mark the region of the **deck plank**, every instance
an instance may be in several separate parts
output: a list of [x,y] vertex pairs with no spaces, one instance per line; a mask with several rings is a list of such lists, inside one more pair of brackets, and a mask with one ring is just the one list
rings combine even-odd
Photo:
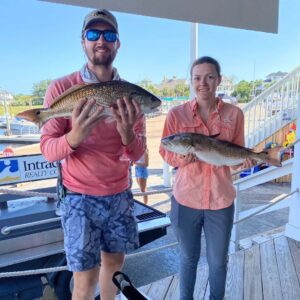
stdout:
[[246,250],[245,253],[245,267],[244,274],[245,274],[244,281],[244,299],[247,300],[259,300],[263,299],[262,296],[262,286],[261,275],[260,258],[260,254],[259,245],[255,245],[251,248]]
[[229,255],[228,268],[226,281],[225,298],[226,299],[235,300],[239,300],[243,299],[244,283],[244,260],[245,252],[243,251],[239,251],[234,254]]
[[268,240],[270,241],[265,242],[260,245],[261,263],[262,280],[263,290],[264,299],[283,300],[280,283],[280,279],[276,259],[274,244],[273,240]]
[[275,239],[274,240],[276,254],[279,272],[281,284],[283,299],[296,300],[300,300],[300,291],[299,284],[295,268],[293,261],[288,244],[287,238],[284,235]]
[[169,277],[164,278],[153,283],[151,285],[149,289],[146,294],[149,298],[154,300],[157,299],[164,299],[172,282],[173,276],[169,276]]
[[170,285],[167,293],[164,299],[165,300],[178,300],[180,295],[179,292],[179,276],[177,273],[174,277],[173,275],[173,279]]
[[[230,300],[258,300],[262,299],[267,300],[296,300],[300,299],[300,288],[299,284],[300,278],[300,243],[282,236],[259,244],[255,245],[251,248],[243,251],[239,251],[229,256],[228,270],[226,284],[225,299]],[[179,277],[177,273],[175,276],[171,276],[138,289],[153,300],[179,300]],[[202,263],[198,268],[195,289],[194,299],[199,300],[209,300],[208,267],[207,263]]]
[[143,286],[139,288],[137,289],[144,294],[147,294],[152,284],[151,282],[150,284]]
[[293,260],[297,275],[298,279],[299,283],[300,281],[300,242],[298,241],[293,240],[289,238],[288,238],[288,242],[290,250]]
[[197,274],[195,286],[194,295],[194,299],[203,299],[205,294],[205,292],[208,282],[208,273],[209,275],[208,264],[206,263],[199,265],[197,270]]

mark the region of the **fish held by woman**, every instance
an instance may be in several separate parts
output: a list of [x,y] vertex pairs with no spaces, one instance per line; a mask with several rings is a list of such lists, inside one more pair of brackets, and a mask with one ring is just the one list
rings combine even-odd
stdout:
[[125,97],[131,100],[133,100],[140,105],[142,112],[146,114],[155,112],[161,104],[161,100],[146,90],[137,85],[124,81],[108,81],[108,82],[85,84],[85,83],[77,85],[69,89],[59,96],[55,100],[49,108],[30,109],[22,112],[16,116],[29,121],[30,121],[36,124],[41,128],[45,122],[52,118],[65,117],[71,117],[74,108],[81,99],[85,99],[90,100],[95,99],[96,101],[94,108],[91,113],[100,105],[105,108],[101,114],[103,117],[113,117],[109,108],[116,106],[116,100]]
[[217,136],[212,137],[196,133],[180,133],[168,136],[161,139],[162,146],[168,151],[183,155],[186,155],[193,152],[198,159],[212,165],[221,166],[233,166],[242,164],[244,160],[248,158],[256,160],[258,162],[264,162],[279,167],[281,166],[281,152],[282,148],[278,147],[259,152],[256,152],[250,149],[231,143],[231,142],[219,140],[215,138]]

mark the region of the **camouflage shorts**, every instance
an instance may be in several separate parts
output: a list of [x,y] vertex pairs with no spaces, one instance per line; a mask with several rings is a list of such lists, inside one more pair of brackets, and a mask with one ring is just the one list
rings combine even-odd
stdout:
[[111,253],[126,253],[138,248],[138,237],[137,224],[134,217],[134,201],[131,191],[129,190],[110,196],[94,196],[75,194],[67,195],[62,206],[62,224],[64,232],[64,243],[69,271],[84,271],[94,268],[100,264],[100,251]]

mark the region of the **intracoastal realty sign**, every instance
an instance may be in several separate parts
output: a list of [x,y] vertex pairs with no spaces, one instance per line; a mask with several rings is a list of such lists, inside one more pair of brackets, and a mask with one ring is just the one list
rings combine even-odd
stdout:
[[10,157],[6,157],[0,158],[0,185],[4,185],[23,182],[41,180],[45,179],[56,178],[58,174],[57,169],[57,163],[55,162],[50,163],[41,155],[27,155],[29,156]]

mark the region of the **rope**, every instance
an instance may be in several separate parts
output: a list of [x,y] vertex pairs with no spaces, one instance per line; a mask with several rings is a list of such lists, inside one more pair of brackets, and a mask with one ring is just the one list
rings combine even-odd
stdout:
[[[48,273],[60,271],[68,270],[67,266],[63,266],[59,267],[49,268],[33,270],[22,271],[12,272],[0,273],[0,278],[10,277],[25,276],[31,275]],[[277,201],[276,201],[253,213],[246,217],[236,221],[233,223],[236,224],[246,220],[259,213],[276,204],[290,196],[300,191],[299,190],[298,187],[296,190],[288,194],[278,198]],[[173,247],[179,244],[177,243],[179,242],[173,242],[173,243],[156,248],[151,249],[140,252],[127,255],[127,257],[136,257],[141,255],[145,255],[162,250],[166,248]],[[49,220],[44,220],[44,222],[48,222],[52,219],[47,219]],[[58,220],[61,218],[57,217],[59,218],[54,218]],[[231,241],[235,243],[237,242],[235,241]],[[32,222],[35,223],[40,223],[38,222]]]
[[56,193],[46,193],[30,191],[25,191],[14,189],[12,189],[0,188],[0,192],[8,194],[26,196],[33,196],[33,197],[37,196],[46,197],[50,198],[57,199],[57,197]]
[[30,270],[23,271],[7,272],[0,273],[0,278],[14,277],[21,276],[26,276],[40,274],[55,272],[68,270],[67,266],[59,266],[61,267],[46,268],[42,269]]
[[[56,272],[68,270],[68,266],[59,266],[61,267],[56,267],[48,268],[33,270],[20,271],[10,272],[6,272],[0,273],[0,278],[16,277],[21,276],[26,276],[40,274]],[[179,242],[175,242],[173,243],[156,248],[151,249],[140,252],[127,255],[126,256],[127,258],[132,257],[136,257],[142,255],[144,255],[162,250],[166,248],[172,247],[177,245],[178,243]]]
[[129,254],[126,256],[130,258],[131,257],[136,257],[141,255],[150,254],[154,252],[162,250],[166,248],[174,247],[174,246],[178,245],[178,242],[174,242],[170,244],[169,244],[156,248],[154,248],[140,252]]
[[[0,188],[0,192],[8,194],[18,195],[27,196],[38,196],[50,198],[55,199],[57,199],[57,197],[56,193],[46,193],[30,191],[25,191],[14,189],[10,189]],[[167,188],[165,189],[157,190],[153,191],[143,192],[139,192],[133,193],[133,196],[140,196],[158,194],[172,192],[172,188]]]
[[6,226],[2,228],[1,229],[1,233],[4,235],[8,235],[11,231],[15,230],[22,229],[29,227],[46,224],[58,221],[60,221],[61,217],[55,217],[57,218],[53,218],[39,221],[22,224],[11,226]]
[[296,190],[288,194],[284,195],[280,197],[274,202],[268,205],[253,213],[249,215],[244,218],[238,220],[233,223],[233,224],[237,224],[250,218],[253,216],[254,216],[265,210],[274,205],[280,202],[290,196],[294,194],[299,192],[299,191],[298,187]]

